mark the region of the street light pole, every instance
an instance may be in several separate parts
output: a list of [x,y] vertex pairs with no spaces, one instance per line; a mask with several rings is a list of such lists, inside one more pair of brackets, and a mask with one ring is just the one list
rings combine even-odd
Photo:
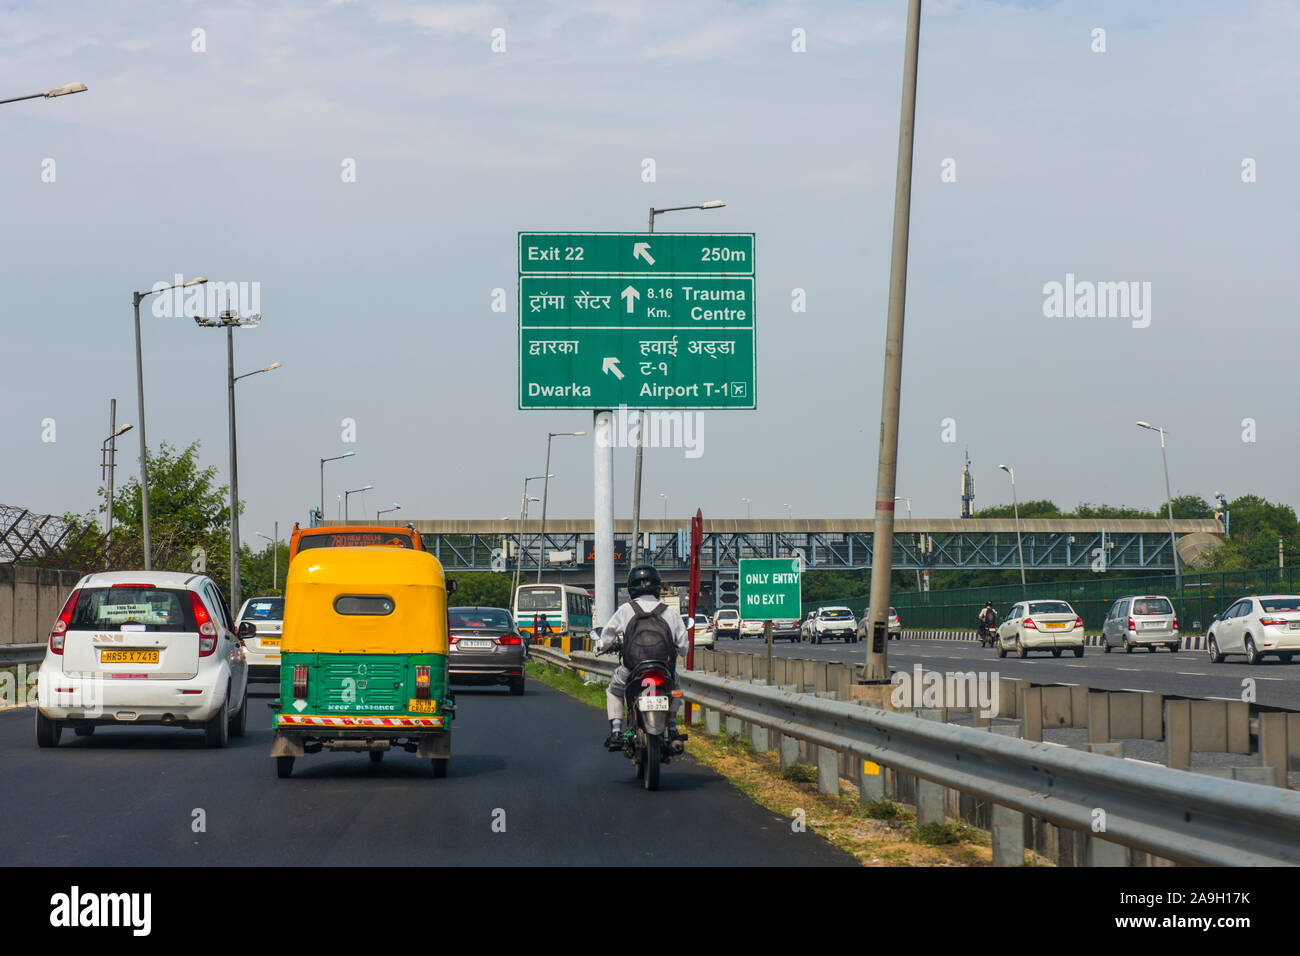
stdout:
[[110,420],[110,434],[101,444],[101,470],[107,472],[107,516],[105,558],[105,569],[109,569],[111,558],[113,519],[115,460],[115,438],[134,427],[129,423],[117,428],[115,423],[116,409],[116,398],[111,401]]
[[320,459],[320,515],[322,522],[324,519],[324,502],[325,498],[324,491],[324,464],[329,461],[338,460],[356,455],[354,451],[350,451],[339,456]]
[[[645,410],[637,411],[637,446],[634,473],[633,521],[630,567],[638,565],[640,552],[639,525],[642,478],[642,465],[644,441]],[[654,234],[655,216],[666,212],[693,209],[711,209],[724,207],[725,203],[717,199],[703,203],[679,207],[669,207],[661,209],[649,208],[648,233]]]
[[374,485],[368,485],[361,488],[352,490],[345,490],[344,495],[344,514],[343,519],[346,523],[349,519],[348,505],[350,494],[355,493],[359,493],[373,489]]
[[234,372],[233,345],[233,327],[256,326],[261,323],[261,314],[253,314],[241,319],[235,310],[223,310],[216,320],[195,316],[195,323],[201,327],[210,328],[224,327],[227,332],[228,372],[228,417],[230,472],[230,584],[231,606],[237,614],[242,604],[242,589],[240,575],[240,563],[241,545],[239,531],[239,513],[235,389],[235,384],[238,379],[280,368],[280,362],[237,377]]
[[747,514],[747,519],[752,518],[751,507],[751,499],[747,497],[743,497],[741,501],[746,504]]
[[52,98],[65,95],[87,91],[87,87],[82,83],[73,83],[43,92],[0,100],[0,104],[3,104],[38,98]]
[[552,437],[571,436],[585,436],[585,430],[567,433],[548,433],[544,486],[544,492],[542,498],[543,510],[541,520],[541,528],[539,536],[539,544],[538,567],[536,582],[541,584],[542,571],[544,564],[545,532],[550,475],[549,465]]
[[1005,465],[999,465],[999,469],[1007,472],[1010,477],[1013,500],[1013,512],[1015,516],[1015,523],[1017,543],[1017,547],[1022,585],[1022,597],[1027,597],[1027,591],[1025,571],[1018,514],[1018,504],[1015,485],[1014,469]]
[[907,21],[898,149],[884,369],[882,387],[881,420],[873,529],[873,543],[870,596],[871,624],[863,673],[864,683],[886,683],[890,678],[887,660],[887,634],[891,587],[897,454],[901,391],[901,378],[910,216],[910,205],[921,0],[910,0]]
[[1146,422],[1138,421],[1137,426],[1150,430],[1159,431],[1166,489],[1169,529],[1172,554],[1176,578],[1176,586],[1181,594],[1181,568],[1177,549],[1172,510],[1172,497],[1167,462],[1165,432],[1163,428]]
[[549,472],[542,476],[536,476],[524,477],[523,487],[516,554],[516,569],[513,582],[511,599],[513,604],[518,589],[521,575],[524,528],[528,500],[539,500],[535,498],[529,499],[527,492],[527,484],[533,480],[539,480],[550,477]]
[[161,289],[154,289],[148,292],[133,292],[133,299],[138,401],[140,451],[143,556],[145,571],[152,570],[146,436],[140,317],[140,305],[144,298],[158,292],[165,292],[178,287],[188,287],[203,284],[209,281],[203,275],[193,279]]

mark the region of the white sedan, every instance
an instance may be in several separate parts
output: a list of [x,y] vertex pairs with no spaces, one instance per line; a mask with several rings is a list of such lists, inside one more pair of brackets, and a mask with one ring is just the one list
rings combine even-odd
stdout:
[[1004,659],[1008,651],[1014,650],[1020,658],[1025,658],[1030,650],[1050,651],[1053,657],[1060,657],[1063,650],[1071,650],[1077,658],[1084,656],[1084,626],[1081,618],[1068,602],[1059,600],[1021,601],[1014,606],[998,629],[997,656]]
[[696,614],[694,626],[694,647],[699,648],[703,647],[712,648],[715,642],[715,635],[714,628],[708,616],[704,614]]
[[1208,633],[1207,648],[1211,662],[1217,664],[1230,654],[1243,654],[1247,664],[1256,665],[1266,654],[1276,654],[1283,663],[1290,663],[1293,653],[1300,653],[1300,595],[1265,595],[1242,598],[1232,605],[1212,623]]

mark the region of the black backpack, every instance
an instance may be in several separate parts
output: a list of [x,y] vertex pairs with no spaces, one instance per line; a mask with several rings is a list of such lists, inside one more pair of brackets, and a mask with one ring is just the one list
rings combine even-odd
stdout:
[[663,616],[668,607],[660,602],[656,607],[648,611],[634,604],[635,616],[625,629],[623,634],[622,665],[630,669],[648,661],[659,661],[674,667],[677,654],[677,648],[670,626]]

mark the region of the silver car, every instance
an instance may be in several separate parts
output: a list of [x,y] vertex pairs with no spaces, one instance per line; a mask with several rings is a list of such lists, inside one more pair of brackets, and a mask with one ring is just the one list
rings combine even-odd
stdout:
[[1123,647],[1126,653],[1131,653],[1137,647],[1145,647],[1148,652],[1154,652],[1157,646],[1166,646],[1172,652],[1177,652],[1181,646],[1175,610],[1169,598],[1163,595],[1123,596],[1113,603],[1103,624],[1101,639],[1104,652],[1109,653],[1113,647]]
[[1252,596],[1240,599],[1214,620],[1210,627],[1207,642],[1207,650],[1212,663],[1219,663],[1229,654],[1243,654],[1247,664],[1257,664],[1265,654],[1276,654],[1283,663],[1289,663],[1294,653],[1300,653],[1300,594]]
[[236,618],[236,631],[245,622],[251,622],[255,627],[255,634],[243,636],[249,672],[249,680],[278,682],[280,675],[281,646],[283,625],[284,598],[279,596],[266,596],[247,599]]

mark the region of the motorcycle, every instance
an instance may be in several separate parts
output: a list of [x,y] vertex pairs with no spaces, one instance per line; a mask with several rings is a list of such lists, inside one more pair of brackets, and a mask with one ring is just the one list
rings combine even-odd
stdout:
[[994,645],[997,640],[997,632],[996,628],[982,622],[980,622],[978,630],[978,637],[981,647],[990,647]]
[[[626,682],[624,696],[624,745],[622,751],[636,766],[637,778],[643,781],[646,790],[655,791],[659,789],[661,765],[669,763],[673,757],[683,755],[686,735],[668,739],[671,697],[681,697],[681,692],[676,688],[673,668],[668,662],[645,661],[631,669]],[[621,653],[621,642],[617,642],[607,653]]]

